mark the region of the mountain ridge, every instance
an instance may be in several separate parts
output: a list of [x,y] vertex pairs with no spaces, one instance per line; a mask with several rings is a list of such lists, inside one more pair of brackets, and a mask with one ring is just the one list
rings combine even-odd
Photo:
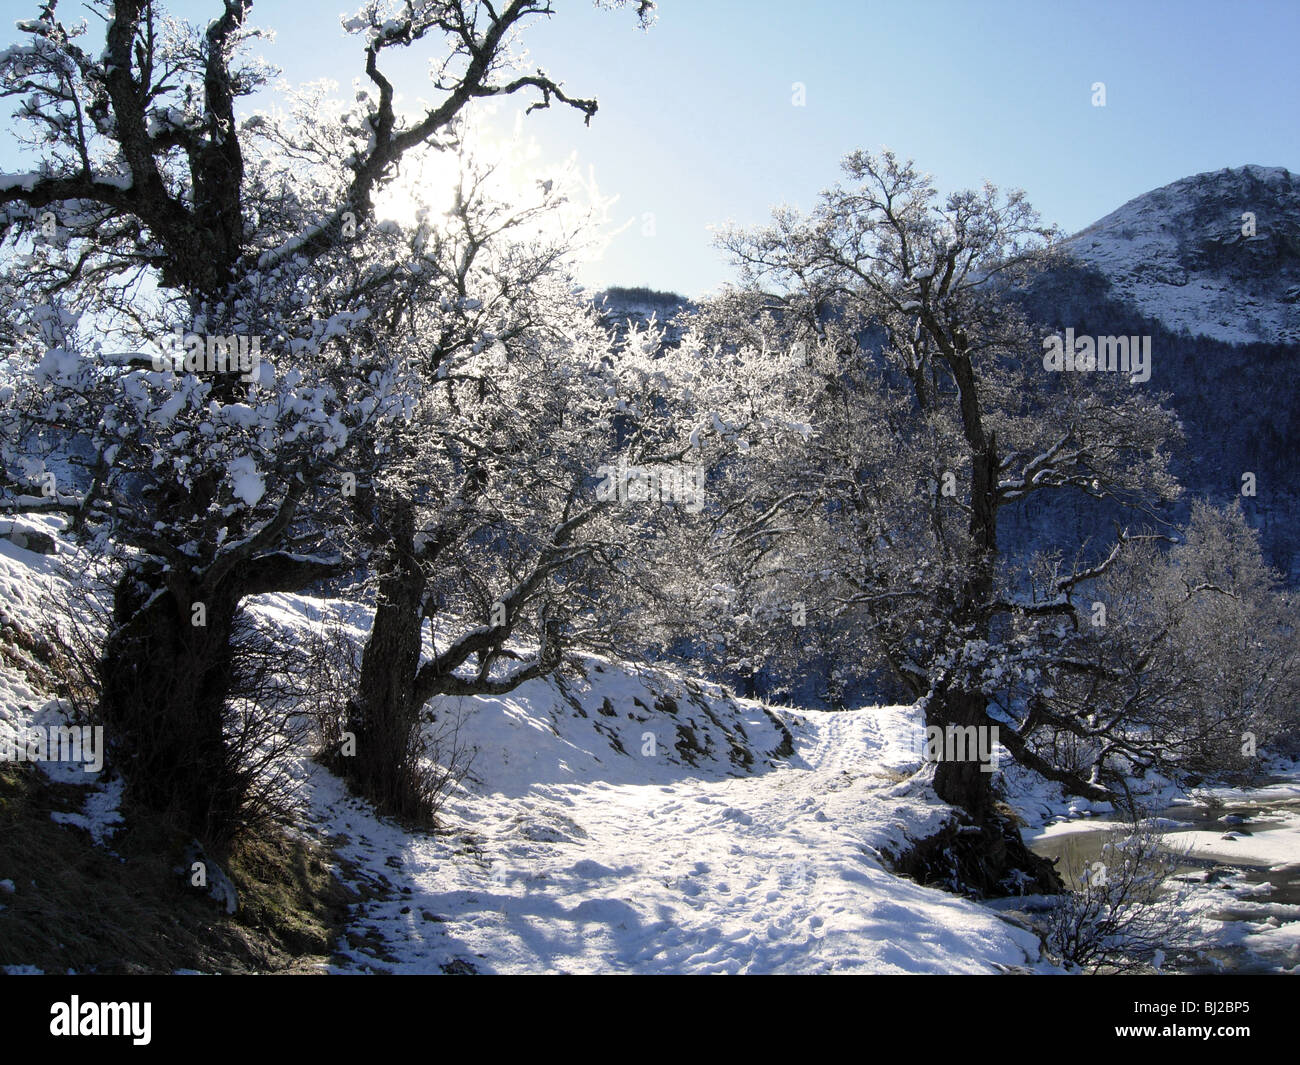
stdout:
[[1062,247],[1076,259],[1102,273],[1111,283],[1113,294],[1174,331],[1235,343],[1300,343],[1300,177],[1284,168],[1248,164],[1188,176],[1141,194],[1065,240]]

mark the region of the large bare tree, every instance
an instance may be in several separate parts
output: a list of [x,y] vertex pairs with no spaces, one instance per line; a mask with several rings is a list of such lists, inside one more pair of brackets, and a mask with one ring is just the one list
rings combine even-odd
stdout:
[[[124,565],[102,663],[103,709],[139,796],[156,805],[177,808],[194,830],[214,835],[233,822],[238,798],[223,779],[223,717],[230,677],[231,638],[242,599],[259,592],[295,589],[338,569],[345,544],[333,534],[341,473],[359,466],[350,453],[392,409],[395,354],[382,325],[383,310],[399,297],[410,262],[384,253],[399,248],[372,224],[375,196],[411,152],[444,145],[473,100],[528,95],[531,110],[558,102],[591,119],[597,102],[571,95],[545,72],[519,70],[513,44],[530,23],[554,14],[547,0],[368,2],[343,24],[359,43],[358,68],[369,88],[344,112],[239,115],[238,103],[268,83],[269,67],[248,56],[260,33],[249,24],[252,0],[224,0],[204,27],[173,18],[153,0],[95,0],[88,6],[99,25],[66,26],[52,1],[18,26],[25,40],[0,53],[0,93],[16,101],[16,119],[37,162],[30,172],[0,176],[0,227],[11,255],[5,266],[15,316],[23,322],[30,365],[22,404],[40,430],[79,437],[85,478],[59,471],[61,484],[39,505],[74,510],[78,527],[123,549]],[[399,112],[385,61],[403,49],[425,49],[433,60],[428,105],[412,116]],[[95,336],[109,329],[150,352],[174,330],[182,346],[197,338],[197,359],[152,366],[147,358],[105,359]],[[28,506],[23,478],[55,472],[23,466],[11,448],[8,506]],[[261,345],[259,367],[229,365],[241,341]],[[632,5],[645,25],[653,4]],[[9,439],[31,441],[31,428]]]
[[[779,545],[782,570],[802,572],[810,609],[831,614],[888,663],[896,680],[924,707],[925,723],[941,731],[999,728],[999,740],[1019,760],[1081,794],[1100,799],[1118,795],[1105,781],[1044,758],[1027,743],[1027,728],[1045,703],[1022,698],[1005,710],[989,694],[1013,673],[1031,690],[1050,689],[1052,672],[1073,669],[1066,640],[1049,653],[1053,635],[1088,623],[1082,589],[1113,566],[1129,537],[1121,530],[1111,551],[1085,558],[1082,544],[1064,545],[1079,565],[1054,572],[1050,587],[1030,595],[1027,575],[1008,568],[998,523],[1009,507],[1038,492],[1068,492],[1114,501],[1145,515],[1177,491],[1163,450],[1177,433],[1174,418],[1127,373],[1051,374],[1043,366],[1045,332],[1018,315],[1007,289],[1049,260],[1052,236],[1017,192],[1004,197],[991,187],[939,197],[930,178],[886,152],[878,157],[859,152],[844,160],[847,182],[824,193],[811,215],[783,209],[768,228],[724,233],[722,243],[743,270],[746,292],[702,317],[700,328],[722,340],[741,318],[769,323],[765,345],[806,350],[806,376],[822,383],[807,416],[814,429],[798,471],[783,474],[749,514],[765,516],[769,536],[749,539],[769,552]],[[982,891],[1006,889],[1009,874],[1055,886],[1052,870],[1028,851],[999,805],[989,767],[969,756],[940,758],[933,774],[937,795],[961,810],[966,828],[937,843],[922,863],[956,865],[955,880]],[[798,537],[780,534],[793,518],[813,515]]]

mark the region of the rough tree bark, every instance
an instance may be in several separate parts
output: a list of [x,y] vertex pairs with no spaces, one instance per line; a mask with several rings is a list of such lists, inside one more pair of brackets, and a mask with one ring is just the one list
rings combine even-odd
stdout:
[[[238,805],[234,782],[225,774],[224,713],[231,675],[231,640],[237,604],[228,582],[222,590],[205,591],[152,570],[128,570],[115,589],[112,630],[105,641],[100,667],[102,690],[101,712],[123,766],[130,793],[149,807],[174,812],[189,829],[209,840],[219,839]],[[202,603],[205,624],[194,625],[191,604]]]
[[358,793],[370,799],[382,812],[404,819],[420,821],[424,813],[414,802],[413,778],[418,772],[419,745],[414,743],[423,703],[416,700],[415,681],[420,662],[423,602],[427,581],[414,547],[415,534],[413,508],[410,500],[398,495],[389,506],[388,543],[378,565],[380,577],[372,628],[364,650],[356,692],[348,704],[345,729],[354,735],[355,753],[335,757],[333,765]]

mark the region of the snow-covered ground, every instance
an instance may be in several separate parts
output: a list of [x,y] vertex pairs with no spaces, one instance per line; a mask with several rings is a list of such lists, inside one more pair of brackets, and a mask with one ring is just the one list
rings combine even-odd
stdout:
[[[1055,971],[1041,960],[1038,937],[994,910],[893,875],[881,855],[934,831],[946,815],[920,765],[917,712],[912,707],[866,707],[832,714],[767,707],[690,678],[589,656],[579,677],[530,682],[508,696],[435,701],[435,733],[458,721],[460,742],[475,752],[468,774],[449,796],[437,834],[411,833],[376,815],[303,750],[294,767],[308,810],[301,831],[334,846],[341,877],[362,890],[332,967],[340,972],[932,972]],[[1214,799],[1260,806],[1248,830],[1182,825],[1177,838],[1195,853],[1248,870],[1196,895],[1189,911],[1231,945],[1285,961],[1300,951],[1300,906],[1293,905],[1284,871],[1300,858],[1300,782],[1259,789],[1215,792]],[[0,539],[0,621],[35,631],[42,617],[41,587],[78,559],[65,542],[58,557],[42,556]],[[1107,828],[1113,811],[1073,799],[1003,763],[1030,841]],[[341,620],[361,639],[368,614],[355,603],[276,594],[255,601],[256,614],[294,640],[327,619]],[[0,656],[0,741],[29,726],[61,721],[62,709],[6,658]],[[87,829],[95,843],[110,847],[119,828],[120,781],[65,764],[46,771],[88,787],[82,814],[51,816]],[[1157,780],[1152,799],[1175,805],[1177,790]],[[1233,923],[1209,919],[1229,905]]]
[[[335,844],[344,877],[382,890],[357,906],[341,952],[340,971],[426,972],[471,967],[486,972],[993,972],[1005,967],[1040,967],[1037,937],[975,904],[887,872],[878,851],[933,830],[945,816],[922,775],[903,779],[919,766],[911,708],[870,708],[834,714],[802,714],[735,699],[716,687],[591,657],[584,679],[530,682],[507,697],[452,699],[436,705],[438,726],[459,717],[462,739],[477,749],[470,771],[443,809],[443,832],[413,835],[376,815],[304,754],[297,767],[308,803],[307,833]],[[35,626],[41,613],[37,583],[57,573],[58,561],[0,541],[0,593],[12,622]],[[5,664],[0,667],[0,730],[58,718],[59,708]],[[347,604],[290,596],[269,596],[255,607],[269,622],[298,631],[330,614],[360,615]],[[80,824],[110,846],[117,819],[114,785],[91,785]],[[795,753],[781,750],[788,734]]]
[[[797,754],[786,763],[731,777],[718,762],[696,771],[605,750],[594,732],[577,741],[579,720],[560,713],[562,739],[544,735],[550,697],[541,683],[510,701],[481,700],[469,711],[483,740],[478,778],[448,810],[448,837],[412,837],[378,821],[327,775],[316,773],[313,809],[319,824],[347,839],[340,853],[409,890],[391,901],[367,904],[355,924],[383,949],[350,950],[351,968],[425,973],[462,961],[489,972],[979,972],[1037,964],[1038,939],[976,905],[897,877],[883,868],[877,849],[936,826],[943,815],[918,779],[894,783],[889,773],[913,758],[890,739],[908,724],[909,711],[898,707],[806,716],[794,731]],[[566,749],[571,760],[586,764],[574,781],[525,784],[513,769],[532,731],[544,750]],[[632,678],[616,673],[614,688],[629,689]],[[587,698],[599,703],[604,685],[596,685]]]

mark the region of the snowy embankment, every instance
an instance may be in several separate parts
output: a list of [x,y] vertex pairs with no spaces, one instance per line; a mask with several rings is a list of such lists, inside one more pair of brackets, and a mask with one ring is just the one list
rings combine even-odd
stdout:
[[[1040,965],[1038,938],[978,905],[890,874],[878,853],[935,830],[945,815],[919,770],[911,709],[894,707],[821,714],[771,709],[690,680],[588,657],[583,678],[531,682],[506,697],[451,699],[432,704],[440,726],[459,718],[461,740],[477,749],[470,771],[442,810],[443,832],[414,835],[376,816],[304,752],[297,765],[309,811],[302,830],[334,845],[343,879],[368,888],[338,949],[335,971],[628,972],[987,972]],[[0,591],[12,622],[36,622],[32,578],[52,572],[55,561],[0,542]],[[288,634],[334,614],[355,623],[365,615],[355,605],[287,595],[260,599],[254,609]],[[12,729],[58,712],[0,661],[0,729]],[[85,812],[111,845],[114,791],[93,785]]]

